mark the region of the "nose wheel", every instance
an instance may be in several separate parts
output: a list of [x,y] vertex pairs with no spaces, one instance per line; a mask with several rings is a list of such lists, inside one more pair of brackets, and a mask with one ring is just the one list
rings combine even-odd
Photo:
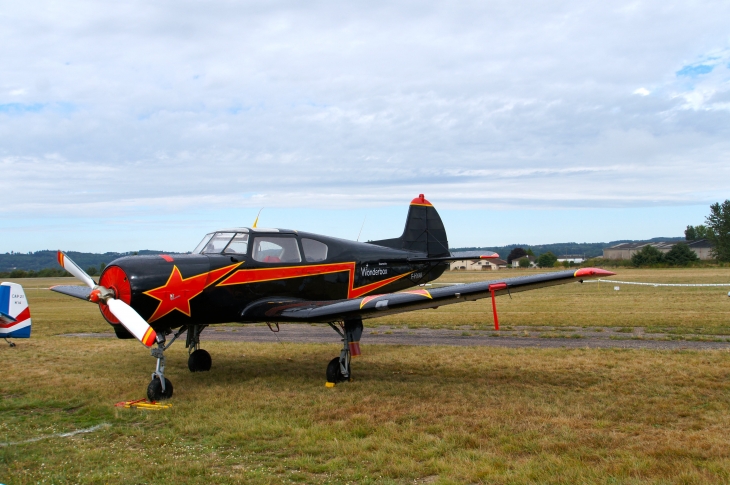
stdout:
[[147,396],[150,401],[159,401],[168,399],[172,397],[173,391],[173,386],[169,379],[163,377],[165,382],[164,389],[161,380],[158,376],[154,376],[148,386],[147,391]]

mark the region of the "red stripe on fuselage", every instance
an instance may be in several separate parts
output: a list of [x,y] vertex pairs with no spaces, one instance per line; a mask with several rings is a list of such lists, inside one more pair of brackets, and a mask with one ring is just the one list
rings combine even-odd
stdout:
[[254,283],[311,276],[316,276],[347,271],[349,273],[348,298],[356,298],[386,285],[404,277],[412,272],[409,272],[372,283],[356,288],[354,286],[354,278],[356,266],[356,262],[348,262],[317,265],[312,265],[285,267],[250,269],[240,269],[216,286],[225,286]]

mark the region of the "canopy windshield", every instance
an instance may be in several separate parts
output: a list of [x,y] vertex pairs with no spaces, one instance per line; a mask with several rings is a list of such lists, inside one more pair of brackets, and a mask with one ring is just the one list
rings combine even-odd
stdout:
[[193,254],[246,254],[247,252],[249,235],[246,233],[222,232],[216,232],[207,234],[193,252]]
[[203,239],[196,247],[192,252],[192,254],[200,254],[212,237],[213,237],[214,233],[208,233]]

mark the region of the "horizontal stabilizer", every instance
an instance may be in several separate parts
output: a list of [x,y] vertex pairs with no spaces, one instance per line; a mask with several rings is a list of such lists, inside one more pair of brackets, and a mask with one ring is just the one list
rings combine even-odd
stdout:
[[87,286],[73,285],[60,285],[49,288],[53,291],[64,294],[70,296],[88,301],[92,288]]
[[465,251],[463,252],[451,252],[450,256],[415,258],[409,258],[409,262],[441,262],[471,260],[498,259],[500,254],[489,251]]
[[7,323],[13,323],[17,321],[17,320],[8,314],[1,311],[0,312],[0,322]]

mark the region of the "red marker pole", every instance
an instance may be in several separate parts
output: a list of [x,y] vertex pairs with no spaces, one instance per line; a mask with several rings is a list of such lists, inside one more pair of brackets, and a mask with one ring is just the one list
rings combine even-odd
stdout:
[[495,284],[489,286],[489,290],[491,294],[494,322],[495,330],[498,331],[499,327],[498,315],[496,306],[495,291],[508,288],[506,283],[499,283]]

